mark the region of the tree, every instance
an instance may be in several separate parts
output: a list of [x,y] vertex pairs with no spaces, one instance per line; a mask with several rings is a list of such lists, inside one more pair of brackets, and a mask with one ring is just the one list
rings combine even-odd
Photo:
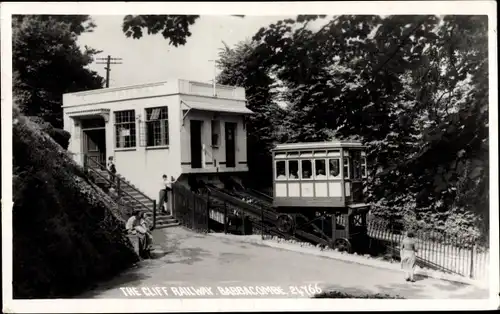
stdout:
[[[277,140],[291,142],[354,138],[361,140],[367,145],[371,176],[367,186],[369,198],[378,214],[391,218],[407,218],[407,222],[455,233],[465,232],[470,237],[476,236],[478,223],[488,224],[488,130],[487,123],[488,113],[487,18],[483,16],[337,16],[330,19],[316,32],[308,27],[311,22],[326,17],[315,15],[300,15],[293,19],[283,19],[259,30],[250,42],[245,42],[232,49],[227,47],[221,52],[219,66],[223,70],[217,81],[224,84],[244,86],[249,98],[249,107],[257,113],[250,122],[249,135],[253,153],[263,146],[262,153]],[[166,24],[152,20],[138,25],[151,29],[164,29]],[[279,98],[288,104],[284,111],[274,104]],[[279,132],[273,123],[288,131]],[[256,164],[260,166],[265,162],[256,158]],[[171,30],[164,37],[170,38]]]
[[272,161],[270,151],[277,139],[276,135],[277,127],[284,118],[284,110],[279,107],[275,101],[275,92],[273,89],[273,80],[270,76],[269,70],[262,66],[259,61],[258,56],[254,55],[255,44],[251,42],[242,42],[231,49],[226,45],[220,52],[217,64],[221,71],[216,80],[221,84],[245,87],[248,108],[255,113],[249,117],[247,125],[247,152],[248,164],[250,171],[249,183],[258,186],[268,186],[272,181]]
[[[200,15],[128,15],[123,18],[122,31],[128,38],[139,39],[143,37],[143,30],[146,30],[148,34],[154,35],[160,33],[166,39],[168,39],[170,44],[176,47],[185,45],[188,39],[192,34],[190,31],[190,27],[199,19]],[[245,16],[243,15],[231,15],[242,18]]]
[[[487,118],[487,25],[485,17],[469,16],[452,17],[421,16],[343,16],[331,18],[318,32],[307,28],[308,22],[321,17],[306,16],[280,21],[260,30],[253,38],[258,42],[256,50],[267,57],[264,64],[273,70],[286,90],[283,94],[289,105],[287,120],[291,130],[290,141],[320,141],[334,138],[359,138],[369,147],[369,159],[373,165],[368,189],[371,200],[386,217],[411,216],[432,227],[443,227],[461,211],[487,218],[488,210],[461,206],[465,194],[469,204],[484,203],[484,194],[474,200],[470,191],[487,191],[487,163],[479,163],[478,159],[487,157],[487,127],[484,122]],[[459,174],[468,164],[475,164],[476,169],[468,180]],[[463,227],[467,225],[465,216],[461,214]]]
[[14,95],[17,99],[22,112],[29,116],[39,116],[56,127],[62,127],[62,95],[66,93],[99,88],[103,87],[103,79],[96,72],[88,70],[86,66],[92,62],[93,58],[99,51],[85,46],[82,52],[77,43],[78,36],[85,32],[91,32],[95,26],[88,16],[81,15],[75,16],[27,15],[13,16],[13,81]]
[[130,38],[139,39],[143,36],[143,29],[146,29],[148,34],[156,34],[160,32],[165,39],[170,39],[169,43],[174,46],[185,45],[187,41],[187,38],[191,36],[189,29],[199,17],[198,15],[128,15],[124,17],[122,29],[126,36]]

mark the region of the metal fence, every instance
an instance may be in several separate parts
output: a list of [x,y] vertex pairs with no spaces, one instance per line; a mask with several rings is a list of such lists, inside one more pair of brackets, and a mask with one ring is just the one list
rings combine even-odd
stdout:
[[173,184],[173,204],[174,208],[173,212],[176,219],[178,219],[181,224],[193,230],[204,232],[209,232],[209,199],[207,195],[200,195],[194,193],[187,188],[180,184]]
[[[423,230],[419,230],[415,232],[415,239],[417,243],[418,253],[418,257],[417,264],[422,267],[437,269],[444,272],[456,274],[476,279],[484,279],[489,277],[489,250],[482,246],[478,245],[469,239],[448,235],[434,231]],[[399,257],[400,245],[405,234],[394,230],[387,227],[387,222],[372,220],[368,224],[368,235],[373,239],[385,242],[388,249],[395,257]]]

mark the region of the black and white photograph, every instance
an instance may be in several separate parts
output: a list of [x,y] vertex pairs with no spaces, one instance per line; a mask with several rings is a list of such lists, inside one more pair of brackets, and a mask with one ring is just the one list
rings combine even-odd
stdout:
[[350,2],[310,2],[5,2],[1,4],[3,312],[10,313],[46,312],[277,311],[499,309],[499,273],[497,7],[494,1],[410,1]]

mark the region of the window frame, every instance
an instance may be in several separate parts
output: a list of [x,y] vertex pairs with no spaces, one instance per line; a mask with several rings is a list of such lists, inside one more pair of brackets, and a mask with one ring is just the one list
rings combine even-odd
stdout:
[[[279,160],[275,160],[275,180],[280,182],[282,181],[286,181],[288,180],[287,161],[283,159],[284,160],[277,159]],[[281,163],[279,162],[283,162],[285,166],[285,177],[284,179],[278,178],[278,163]]]
[[[287,180],[292,181],[298,181],[300,180],[301,164],[299,159],[287,159],[286,162],[286,167],[288,171],[288,173]],[[292,162],[297,162],[297,178],[292,178],[290,177],[291,173],[290,171],[290,167],[289,163]]]
[[368,177],[367,168],[367,160],[366,156],[361,155],[361,169],[362,179],[366,179]]
[[[170,135],[169,128],[169,106],[159,106],[157,107],[153,107],[145,108],[145,122],[144,120],[145,128],[145,132],[146,148],[161,147],[168,147],[170,142],[169,139]],[[154,119],[150,119],[156,109],[159,109],[158,118]],[[149,143],[150,135],[150,125],[152,125],[152,129],[153,133],[152,138],[153,143]],[[158,134],[159,134],[160,144],[156,144]],[[159,132],[160,133],[156,133],[156,126],[159,125]],[[166,113],[166,116],[161,115]]]
[[[342,177],[345,179],[351,179],[351,178],[350,169],[351,171],[350,162],[350,156],[344,156],[342,171]],[[346,169],[347,166],[347,171]]]
[[[114,111],[114,126],[115,132],[114,136],[115,144],[115,149],[132,149],[137,147],[137,125],[135,109],[128,109],[124,110]],[[128,142],[129,144],[127,147],[127,141],[125,138],[123,147],[119,144],[121,143],[119,133],[124,126],[129,126],[128,130],[130,133],[128,137],[130,138]],[[132,114],[126,116],[131,119],[125,122],[121,119],[117,119],[122,117],[121,114],[128,113],[127,112]]]
[[[305,181],[310,181],[314,179],[314,176],[313,159],[309,159],[303,158],[305,159],[300,159],[300,172],[299,179]],[[309,161],[311,165],[310,176],[309,178],[304,178],[303,175],[303,170],[304,172],[302,165],[305,161]]]
[[[211,146],[215,148],[218,148],[221,144],[221,122],[220,120],[212,119],[211,122]],[[214,126],[218,126],[217,128],[217,132],[214,132]],[[216,136],[216,141],[214,141],[214,136]]]
[[[342,170],[340,164],[340,162],[341,158],[337,156],[333,156],[333,157],[328,158],[328,180],[341,180],[342,178]],[[330,161],[332,160],[336,160],[338,163],[338,173],[336,176],[332,176],[330,173],[331,164]]]
[[317,176],[318,175],[317,172],[316,162],[319,161],[323,161],[324,163],[324,170],[325,174],[324,175],[324,179],[323,178],[319,178],[319,180],[327,180],[328,179],[327,170],[327,159],[326,157],[324,158],[315,158],[314,161],[314,179],[318,179]]

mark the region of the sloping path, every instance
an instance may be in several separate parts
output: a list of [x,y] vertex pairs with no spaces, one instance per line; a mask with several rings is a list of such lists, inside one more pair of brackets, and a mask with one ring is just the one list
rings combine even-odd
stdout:
[[[112,280],[101,284],[94,290],[84,294],[80,298],[126,298],[120,287],[137,287],[140,292],[141,287],[204,286],[280,286],[287,289],[291,286],[313,285],[317,283],[322,290],[337,290],[356,293],[383,293],[415,299],[445,299],[449,298],[466,299],[488,298],[488,291],[477,287],[430,278],[421,278],[415,283],[406,283],[401,272],[388,270],[262,246],[257,244],[241,243],[221,238],[195,233],[180,227],[154,231],[155,243],[163,243],[162,248],[169,254],[154,260],[146,260]],[[156,296],[150,290],[149,297],[166,297],[161,295]]]

